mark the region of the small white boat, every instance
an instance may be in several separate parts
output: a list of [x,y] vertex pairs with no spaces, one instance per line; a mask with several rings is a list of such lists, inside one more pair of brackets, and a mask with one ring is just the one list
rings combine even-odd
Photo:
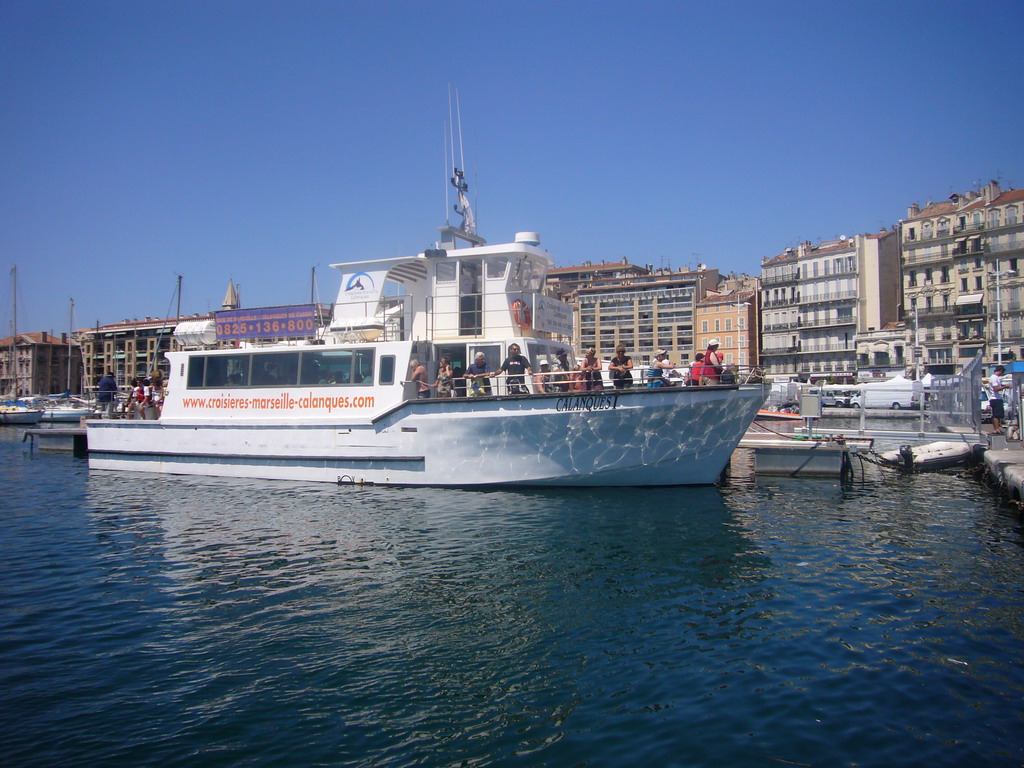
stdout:
[[0,404],[0,425],[31,425],[38,424],[41,420],[43,415],[41,410],[30,408],[23,404],[15,402],[11,403]]
[[85,401],[70,397],[51,397],[43,399],[38,403],[42,410],[42,423],[79,423],[82,418],[88,418],[94,416],[97,411]]
[[917,471],[923,471],[945,469],[965,464],[971,457],[973,453],[973,447],[969,444],[961,442],[939,441],[917,446],[904,445],[899,448],[881,453],[880,458],[886,463]]

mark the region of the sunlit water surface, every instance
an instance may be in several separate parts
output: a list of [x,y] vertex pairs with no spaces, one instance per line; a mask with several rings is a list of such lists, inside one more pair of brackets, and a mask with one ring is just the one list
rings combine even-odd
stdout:
[[83,461],[59,454],[28,454],[16,429],[1,433],[3,511],[0,521],[0,736],[6,766],[848,766],[1004,766],[1024,763],[1022,535],[1018,517],[973,479],[958,475],[882,476],[873,468],[855,482],[753,479],[750,457],[739,453],[722,488],[619,491],[487,491],[347,487],[89,472]]

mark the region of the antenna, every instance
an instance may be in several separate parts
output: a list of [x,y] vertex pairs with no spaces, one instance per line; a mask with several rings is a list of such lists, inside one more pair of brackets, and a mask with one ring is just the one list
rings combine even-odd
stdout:
[[456,112],[458,120],[459,134],[460,165],[464,171],[465,169],[464,148],[462,132],[461,117],[461,113],[458,88],[456,90]]

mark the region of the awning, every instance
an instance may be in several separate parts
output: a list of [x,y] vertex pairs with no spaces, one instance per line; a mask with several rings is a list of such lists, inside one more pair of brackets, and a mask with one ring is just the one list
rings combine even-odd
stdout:
[[966,241],[967,237],[966,236],[962,237],[956,238],[955,243],[961,243]]
[[955,304],[959,306],[981,303],[984,295],[981,292],[976,294],[965,294],[957,297]]

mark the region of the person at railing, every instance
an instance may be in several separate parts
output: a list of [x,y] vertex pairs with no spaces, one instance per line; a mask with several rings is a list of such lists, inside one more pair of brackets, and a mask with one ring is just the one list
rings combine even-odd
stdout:
[[416,384],[416,395],[417,399],[426,399],[431,396],[430,387],[428,383],[426,367],[420,363],[418,359],[413,358],[410,362],[410,368],[412,372],[410,380]]
[[604,389],[601,371],[601,362],[596,356],[596,349],[593,347],[588,347],[585,352],[584,360],[582,362],[580,369],[583,375],[584,391],[600,390]]
[[704,369],[701,383],[704,385],[713,385],[719,383],[723,367],[722,357],[718,351],[719,345],[719,341],[716,337],[709,341],[707,349],[704,354]]
[[563,392],[570,391],[570,384],[572,377],[567,375],[574,370],[568,359],[567,352],[563,347],[556,350],[556,359],[555,370],[565,372],[560,375],[556,375],[552,377],[552,384],[547,388],[552,391]]
[[687,386],[699,386],[703,377],[705,353],[696,353],[694,361],[690,368],[689,376],[686,382]]
[[616,347],[616,356],[610,361],[609,365],[615,389],[620,389],[631,388],[633,383],[633,377],[631,371],[633,366],[632,359],[626,353],[625,347],[621,344]]
[[434,385],[437,397],[446,398],[452,397],[453,381],[453,373],[449,357],[443,355],[439,361],[437,377]]
[[491,395],[490,378],[493,374],[488,370],[485,353],[481,352],[477,352],[474,359],[474,362],[467,367],[464,378],[469,382],[469,396]]
[[532,377],[533,373],[531,362],[521,354],[521,347],[516,343],[512,343],[509,347],[509,355],[494,373],[494,375],[508,374],[507,394],[528,394],[529,392],[525,384],[523,373]]
[[559,391],[553,388],[555,385],[550,383],[550,363],[541,363],[539,373],[534,375],[533,383],[535,393],[547,393],[549,386],[552,387],[551,392]]
[[737,373],[736,366],[731,365],[724,368],[720,376],[720,383],[731,385],[737,383]]
[[652,388],[661,387],[670,385],[668,377],[674,366],[669,360],[667,351],[664,349],[658,349],[653,360],[647,370],[646,374],[647,382],[647,387]]
[[587,382],[581,368],[581,364],[575,364],[570,375],[569,387],[569,391],[576,392],[580,392],[587,391]]

